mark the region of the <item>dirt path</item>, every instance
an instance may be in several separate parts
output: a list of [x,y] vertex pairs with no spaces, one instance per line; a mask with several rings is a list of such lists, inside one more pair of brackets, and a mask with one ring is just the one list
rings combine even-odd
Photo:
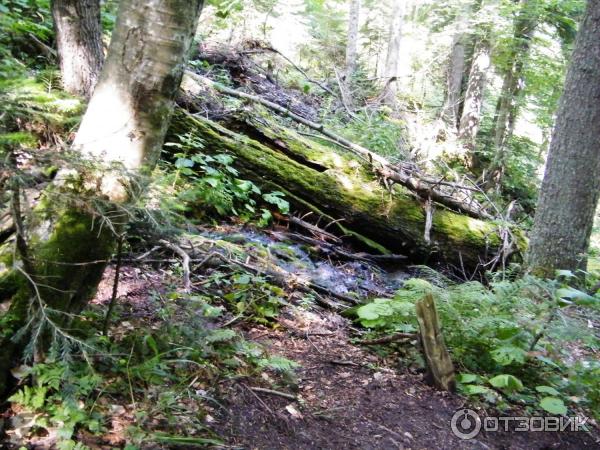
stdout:
[[[464,441],[453,435],[450,425],[453,414],[465,406],[464,400],[457,396],[436,391],[422,383],[420,375],[400,372],[386,366],[375,356],[349,342],[347,321],[329,313],[314,314],[295,309],[281,319],[282,329],[254,328],[246,333],[247,338],[264,344],[274,353],[283,355],[301,364],[297,384],[298,402],[267,393],[250,391],[249,384],[233,383],[227,386],[226,400],[230,411],[221,417],[216,429],[234,448],[255,449],[512,449],[589,449],[600,448],[598,438],[586,433],[534,433],[498,432],[478,435],[476,439]],[[280,391],[291,392],[290,388],[283,387]]]

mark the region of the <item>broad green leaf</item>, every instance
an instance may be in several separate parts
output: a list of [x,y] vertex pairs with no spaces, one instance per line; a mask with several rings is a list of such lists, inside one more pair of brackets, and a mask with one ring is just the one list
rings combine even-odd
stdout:
[[234,159],[231,155],[223,154],[219,154],[214,156],[215,161],[216,161],[224,165],[230,165],[234,160]]
[[567,408],[562,400],[558,398],[554,397],[545,397],[540,401],[539,406],[546,411],[552,414],[561,415],[565,415],[567,412]]
[[384,303],[375,302],[362,306],[357,310],[357,314],[359,318],[369,320],[375,320],[383,316],[388,316],[392,314],[393,310],[389,303],[390,302]]
[[549,386],[542,385],[540,386],[536,386],[536,391],[540,393],[544,393],[549,394],[555,396],[559,396],[560,394],[557,390]]
[[515,346],[503,346],[496,349],[491,352],[492,358],[499,364],[505,366],[515,363],[521,364],[525,362],[526,353],[525,350]]
[[462,373],[458,375],[458,381],[463,384],[472,383],[476,381],[478,377],[477,376],[477,375],[465,373]]
[[190,159],[186,158],[178,158],[175,163],[175,167],[179,169],[188,167],[186,168],[193,167],[195,162]]
[[574,302],[579,305],[590,305],[598,303],[598,299],[582,291],[570,287],[567,287],[556,290],[556,294],[559,298],[564,299],[570,300]]
[[462,388],[463,392],[468,395],[473,395],[486,394],[490,392],[489,388],[486,387],[481,385],[467,385]]
[[523,385],[521,381],[513,375],[507,374],[501,374],[489,380],[489,383],[493,386],[497,388],[509,391],[518,391],[522,389]]

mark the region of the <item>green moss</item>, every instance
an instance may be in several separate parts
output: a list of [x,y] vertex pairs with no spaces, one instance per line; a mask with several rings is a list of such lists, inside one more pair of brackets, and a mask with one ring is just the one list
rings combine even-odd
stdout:
[[20,131],[18,132],[12,132],[8,133],[0,134],[0,146],[13,147],[34,147],[37,143],[37,138],[28,132]]
[[95,290],[106,265],[106,262],[90,263],[94,261],[106,261],[111,255],[114,247],[115,239],[111,231],[106,226],[102,227],[99,220],[95,220],[87,213],[68,209],[60,214],[49,238],[34,245],[33,252],[39,262],[36,266],[36,273],[41,277],[45,277],[50,287],[42,289],[42,294],[49,305],[57,309],[71,311],[84,305]]

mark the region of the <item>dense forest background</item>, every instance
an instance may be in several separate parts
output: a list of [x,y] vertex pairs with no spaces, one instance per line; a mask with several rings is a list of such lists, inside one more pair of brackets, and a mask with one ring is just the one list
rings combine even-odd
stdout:
[[[596,448],[599,444],[596,420],[600,417],[600,209],[600,2],[579,0],[231,0],[4,0],[0,6],[0,404],[0,444],[8,448],[473,448]],[[464,442],[449,428],[453,412],[467,406],[482,415],[586,417],[588,428],[582,433],[488,433]]]

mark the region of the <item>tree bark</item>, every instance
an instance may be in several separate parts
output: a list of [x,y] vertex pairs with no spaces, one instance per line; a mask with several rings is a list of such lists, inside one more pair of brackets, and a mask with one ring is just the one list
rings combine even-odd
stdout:
[[466,60],[466,48],[465,41],[469,37],[464,33],[459,33],[454,36],[447,72],[447,76],[446,97],[442,113],[442,117],[447,124],[451,126],[454,131],[458,129],[462,98],[463,79],[465,74]]
[[359,29],[360,0],[350,0],[349,6],[348,25],[346,48],[345,71],[345,77],[347,84],[356,71],[357,63],[357,49],[358,45]]
[[384,69],[383,78],[385,82],[384,91],[382,95],[384,103],[393,108],[396,107],[398,87],[399,65],[400,48],[402,36],[402,32],[404,13],[404,4],[405,0],[394,0],[390,26],[387,53]]
[[513,40],[513,44],[508,56],[509,65],[506,69],[503,78],[503,83],[497,105],[494,120],[495,125],[494,132],[494,142],[496,150],[496,154],[489,168],[490,180],[499,185],[502,177],[506,156],[506,141],[511,138],[518,112],[518,98],[524,86],[523,73],[529,53],[532,39],[538,20],[537,15],[533,9],[531,0],[522,0],[519,13],[515,20]]
[[104,57],[102,42],[102,32],[99,0],[52,0],[52,11],[63,87],[68,93],[90,97],[100,75]]
[[[203,0],[122,0],[106,63],[79,130],[73,148],[84,157],[92,157],[93,171],[80,169],[81,173],[75,175],[64,171],[57,176],[57,183],[45,192],[45,198],[30,224],[28,257],[20,252],[24,262],[20,287],[12,299],[9,312],[2,319],[0,347],[7,350],[0,359],[0,393],[4,390],[8,368],[21,351],[22,341],[19,346],[10,339],[26,324],[31,331],[40,326],[56,330],[84,308],[95,289],[116,242],[116,235],[126,220],[126,215],[118,212],[127,207],[132,192],[139,191],[139,175],[148,173],[158,158],[171,115],[173,103],[183,72],[186,59],[195,31]],[[35,221],[46,222],[48,217],[54,221],[49,225],[34,227]],[[91,206],[102,204],[105,198],[105,212]],[[96,169],[101,163],[106,164],[106,169]],[[73,199],[57,204],[57,199]]]
[[598,145],[600,138],[600,54],[598,44],[600,40],[600,0],[589,0],[583,21],[580,27],[559,107],[532,231],[528,259],[529,267],[534,273],[542,276],[553,277],[557,269],[575,270],[585,268],[587,264],[586,254],[589,244],[595,211],[600,193],[600,151]]
[[487,78],[487,72],[490,66],[490,47],[489,43],[485,38],[478,42],[474,51],[465,97],[462,115],[460,120],[458,137],[462,140],[469,151],[469,165],[475,166],[475,155],[474,155],[476,139],[479,129],[481,118],[481,114]]

